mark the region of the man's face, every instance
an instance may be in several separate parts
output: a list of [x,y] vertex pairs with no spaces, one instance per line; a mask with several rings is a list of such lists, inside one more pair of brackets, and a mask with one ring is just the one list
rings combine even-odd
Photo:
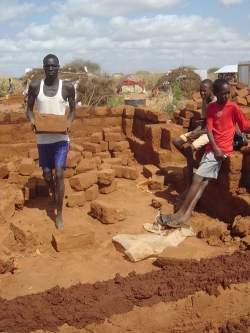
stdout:
[[201,84],[200,89],[200,94],[202,99],[205,100],[206,100],[212,95],[213,91],[212,91],[210,86],[208,85],[210,84],[203,84],[205,83]]
[[223,86],[222,84],[220,91],[214,95],[217,97],[217,103],[221,104],[225,104],[228,100],[230,95],[230,85],[228,84],[224,84]]
[[58,69],[59,71],[60,66],[58,62],[55,58],[49,58],[45,60],[44,65],[43,65],[46,77],[47,78],[56,78],[58,74]]

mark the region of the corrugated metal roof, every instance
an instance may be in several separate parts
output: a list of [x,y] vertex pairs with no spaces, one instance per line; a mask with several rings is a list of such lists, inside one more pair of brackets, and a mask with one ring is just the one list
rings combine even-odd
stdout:
[[227,65],[223,67],[216,71],[215,73],[237,73],[238,71],[238,65]]

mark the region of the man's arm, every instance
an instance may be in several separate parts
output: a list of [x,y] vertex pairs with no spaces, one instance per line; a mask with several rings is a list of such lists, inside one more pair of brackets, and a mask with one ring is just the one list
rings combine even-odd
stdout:
[[207,109],[207,113],[206,124],[208,138],[214,152],[214,154],[217,160],[222,160],[225,158],[224,155],[223,151],[216,145],[214,138],[213,131],[212,133],[213,127],[213,118],[210,112]]
[[28,119],[30,120],[32,130],[36,133],[35,121],[33,109],[35,102],[37,96],[39,91],[40,81],[36,81],[36,82],[30,84],[28,92],[27,111],[26,111]]
[[74,85],[68,82],[64,82],[64,87],[66,92],[68,103],[69,101],[69,106],[70,112],[69,110],[68,120],[67,133],[69,133],[70,132],[72,123],[76,116],[75,101],[75,90]]

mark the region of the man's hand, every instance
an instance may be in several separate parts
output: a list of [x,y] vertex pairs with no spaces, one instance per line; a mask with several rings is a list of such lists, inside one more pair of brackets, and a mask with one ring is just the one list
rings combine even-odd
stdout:
[[32,131],[36,134],[37,132],[35,124],[35,122],[31,122],[31,127]]
[[188,139],[190,139],[194,141],[195,140],[199,138],[200,136],[200,131],[195,130],[189,134]]
[[218,146],[215,150],[214,148],[214,153],[217,160],[224,160],[225,158],[225,156],[221,149],[218,148]]

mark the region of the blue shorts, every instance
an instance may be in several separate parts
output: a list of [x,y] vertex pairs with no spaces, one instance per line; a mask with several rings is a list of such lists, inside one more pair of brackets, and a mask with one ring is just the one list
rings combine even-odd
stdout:
[[39,164],[44,172],[48,172],[55,168],[56,166],[60,166],[66,169],[66,164],[67,154],[69,150],[69,142],[67,141],[60,141],[55,143],[49,144],[38,144],[39,160]]

